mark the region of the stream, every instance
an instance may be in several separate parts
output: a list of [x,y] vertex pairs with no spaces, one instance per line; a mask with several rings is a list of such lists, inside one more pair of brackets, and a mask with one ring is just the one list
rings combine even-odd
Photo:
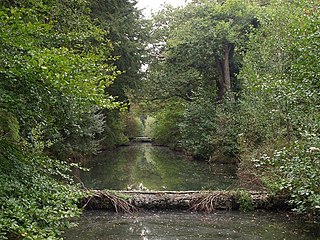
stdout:
[[[250,213],[243,213],[236,211],[218,211],[212,214],[196,213],[181,211],[156,211],[140,212],[132,214],[121,214],[105,211],[85,211],[81,218],[77,220],[78,226],[67,231],[63,236],[67,240],[77,239],[82,240],[123,240],[127,239],[134,240],[163,240],[224,239],[237,239],[250,240],[259,239],[268,240],[272,239],[277,240],[281,239],[285,240],[320,239],[320,224],[315,222],[307,222],[299,219],[288,213],[257,211]],[[150,144],[137,144],[130,146],[122,147],[112,151],[103,153],[84,163],[84,167],[90,168],[90,172],[76,172],[77,176],[87,188],[123,190],[129,188],[137,189],[139,185],[151,190],[227,190],[237,187],[236,168],[231,165],[209,165],[203,162],[191,161],[183,155],[163,147],[157,147]]]
[[264,239],[262,240],[311,240],[320,239],[319,225],[292,219],[286,214],[261,212],[247,213],[242,213],[234,211],[220,211],[213,214],[194,213],[186,212],[145,212],[128,215],[99,211],[87,211],[80,220],[79,227],[69,230],[64,239],[71,240],[75,239],[82,240],[88,240],[92,239],[99,240],[189,240],[201,239],[206,240],[212,239],[219,240],[233,239],[246,240]]
[[125,190],[129,188],[135,189],[142,185],[149,190],[173,190],[177,191],[190,190],[225,190],[237,187],[236,168],[234,165],[226,165],[220,164],[210,165],[204,162],[194,161],[189,160],[186,156],[178,152],[172,151],[166,147],[153,146],[151,143],[138,143],[130,146],[121,147],[113,151],[106,152],[84,163],[84,167],[89,168],[90,172],[79,172],[78,176],[86,187],[93,189],[100,189]]

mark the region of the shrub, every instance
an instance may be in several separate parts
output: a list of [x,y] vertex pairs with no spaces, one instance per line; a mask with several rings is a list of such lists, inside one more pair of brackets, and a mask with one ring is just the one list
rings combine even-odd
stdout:
[[[288,192],[291,198],[290,203],[295,206],[294,210],[300,213],[305,213],[307,212],[316,214],[320,212],[320,190],[319,186],[320,178],[320,138],[313,134],[308,134],[303,140],[297,141],[289,146],[275,151],[270,155],[264,154],[259,159],[255,159],[254,162],[258,169],[263,170],[263,174],[266,185],[275,192]],[[269,168],[269,172],[265,170]]]
[[73,217],[78,216],[80,212],[77,206],[77,201],[83,194],[77,187],[69,185],[72,181],[68,175],[70,172],[70,167],[62,162],[46,157],[38,153],[32,153],[23,148],[8,142],[4,139],[0,139],[0,159],[1,163],[0,168],[0,184],[1,188],[0,197],[1,204],[0,219],[0,238],[6,239],[9,235],[13,235],[19,238],[30,239],[56,239],[63,229],[70,226],[69,219]]

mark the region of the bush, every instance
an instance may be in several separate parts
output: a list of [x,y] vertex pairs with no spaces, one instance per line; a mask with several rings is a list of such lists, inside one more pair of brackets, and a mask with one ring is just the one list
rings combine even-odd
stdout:
[[70,226],[69,219],[80,214],[77,204],[78,199],[83,196],[82,192],[74,186],[68,185],[72,182],[69,176],[70,170],[69,166],[56,160],[51,159],[35,152],[32,153],[3,139],[0,139],[0,184],[1,188],[0,197],[1,204],[0,219],[0,237],[5,239],[10,235],[26,239],[56,239],[63,229]]
[[109,150],[113,149],[117,146],[128,143],[129,140],[127,136],[126,137],[124,133],[125,131],[125,124],[121,116],[121,114],[119,110],[105,110],[104,109],[103,114],[105,121],[103,125],[103,131],[99,136],[100,139],[101,137],[101,148],[105,150]]
[[320,207],[319,200],[320,196],[319,187],[320,178],[319,165],[319,99],[319,71],[320,67],[318,59],[320,54],[317,34],[319,23],[319,10],[316,6],[316,1],[276,1],[266,8],[260,22],[260,29],[250,39],[244,61],[244,66],[239,76],[243,80],[245,89],[242,93],[239,122],[241,131],[242,141],[247,149],[241,149],[251,152],[256,150],[260,151],[253,161],[260,171],[267,186],[275,192],[283,191],[291,196],[291,203],[295,206],[295,210],[302,213],[318,213]]
[[83,113],[79,116],[73,116],[73,114],[66,116],[67,122],[62,130],[57,134],[55,143],[50,147],[50,151],[58,158],[62,160],[70,160],[74,162],[78,162],[85,157],[89,155],[96,154],[100,148],[100,141],[99,136],[103,131],[104,120],[103,115],[98,113],[92,112],[86,112],[88,113]]
[[212,92],[206,92],[200,89],[199,93],[194,101],[188,104],[184,113],[182,122],[180,125],[182,133],[183,142],[183,147],[197,157],[200,158],[208,159],[214,155],[215,160],[222,160],[217,158],[226,158],[228,159],[238,153],[239,149],[237,142],[238,134],[236,102],[226,95],[223,101],[219,103],[217,103]]
[[155,120],[154,127],[151,132],[151,136],[155,141],[156,143],[174,148],[181,148],[181,134],[179,125],[182,117],[183,111],[183,106],[179,103],[170,103],[155,116]]
[[133,137],[143,136],[144,132],[144,126],[140,118],[134,116],[132,113],[128,112],[127,113],[123,113],[123,115],[122,117],[125,125],[124,134],[130,139],[135,138]]
[[300,213],[304,213],[308,212],[316,214],[320,212],[320,191],[319,187],[320,177],[320,138],[313,134],[308,134],[302,139],[294,143],[287,147],[274,151],[272,155],[264,154],[260,158],[253,160],[257,168],[262,171],[263,177],[266,184],[273,192],[288,192],[291,197],[290,203],[295,206],[294,210]]
[[240,211],[247,212],[253,211],[254,210],[254,206],[252,197],[250,193],[248,191],[244,190],[238,190],[234,192],[233,195],[234,196],[236,200],[239,205],[239,207]]
[[213,142],[213,138],[216,132],[216,126],[215,122],[216,118],[216,104],[213,98],[212,94],[208,94],[204,92],[200,92],[194,101],[188,104],[185,111],[183,115],[182,123],[180,125],[181,130],[182,134],[182,140],[183,146],[188,152],[192,153],[195,157],[202,158],[209,158],[214,149]]

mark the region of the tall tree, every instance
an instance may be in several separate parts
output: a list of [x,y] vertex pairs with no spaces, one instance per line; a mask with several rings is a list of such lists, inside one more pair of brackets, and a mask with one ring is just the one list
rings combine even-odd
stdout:
[[[171,99],[171,101],[184,102],[175,110],[180,113],[180,119],[174,118],[176,127],[175,132],[180,132],[180,139],[176,141],[190,152],[202,158],[209,158],[213,151],[221,151],[220,157],[225,154],[229,156],[239,151],[236,142],[237,131],[233,127],[235,120],[231,114],[235,112],[236,107],[231,104],[217,104],[217,100],[228,100],[224,97],[227,92],[239,92],[239,82],[236,75],[241,67],[242,57],[249,34],[257,25],[257,5],[235,0],[227,1],[194,1],[181,8],[172,8],[170,5],[154,16],[151,34],[153,42],[150,50],[152,57],[148,74],[142,94],[148,99],[162,101],[161,108],[163,108],[163,100]],[[172,116],[168,114],[163,114],[160,120],[166,123],[165,117]],[[229,95],[234,99],[234,94]]]
[[[236,80],[235,74],[237,73],[240,66],[239,60],[241,57],[241,52],[248,34],[252,28],[256,25],[255,15],[256,11],[254,6],[237,0],[230,0],[222,3],[207,1],[195,1],[182,8],[174,10],[168,8],[155,18],[154,28],[155,33],[162,32],[165,28],[167,34],[165,38],[154,45],[156,49],[155,51],[159,51],[158,45],[165,44],[158,56],[161,57],[151,70],[151,82],[153,82],[153,74],[152,69],[154,68],[156,77],[165,83],[162,87],[171,91],[169,82],[180,81],[181,92],[185,94],[189,91],[188,95],[199,86],[199,81],[206,85],[212,85],[216,84],[217,90],[217,98],[221,100],[226,91],[235,90]],[[159,20],[164,23],[159,26]]]
[[[104,37],[112,42],[112,50],[111,52],[114,57],[114,64],[119,74],[112,85],[106,91],[106,95],[110,94],[117,97],[117,101],[124,103],[126,106],[130,106],[132,91],[137,88],[143,76],[141,69],[146,57],[145,51],[147,36],[147,21],[143,19],[141,11],[136,8],[137,1],[123,0],[118,1],[114,0],[90,0],[91,18],[95,20],[96,25],[105,30]],[[127,118],[117,110],[113,110],[105,109],[102,113],[105,120],[104,130],[100,135],[104,140],[100,142],[103,148],[112,148],[117,145],[125,143],[129,139],[125,135],[125,121]]]
[[147,21],[142,18],[142,12],[136,8],[137,1],[125,0],[90,0],[91,17],[98,20],[98,25],[107,31],[106,38],[110,40],[113,44],[113,49],[112,54],[117,57],[115,64],[118,70],[123,73],[117,78],[113,85],[107,91],[118,97],[122,101],[127,101],[128,97],[126,94],[126,90],[136,88],[142,77],[141,66],[145,61],[146,55],[145,51],[147,38]]

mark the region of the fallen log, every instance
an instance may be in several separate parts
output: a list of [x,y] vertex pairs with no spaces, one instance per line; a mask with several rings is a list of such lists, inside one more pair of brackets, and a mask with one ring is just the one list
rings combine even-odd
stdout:
[[246,211],[256,209],[276,209],[274,208],[288,209],[287,197],[283,196],[271,196],[264,192],[239,190],[235,191],[113,191],[93,190],[89,192],[89,196],[82,200],[82,207],[89,210],[112,210],[118,212],[124,212],[128,213],[136,211],[140,209],[151,209],[164,210],[168,209],[213,212],[217,210],[242,210]]

